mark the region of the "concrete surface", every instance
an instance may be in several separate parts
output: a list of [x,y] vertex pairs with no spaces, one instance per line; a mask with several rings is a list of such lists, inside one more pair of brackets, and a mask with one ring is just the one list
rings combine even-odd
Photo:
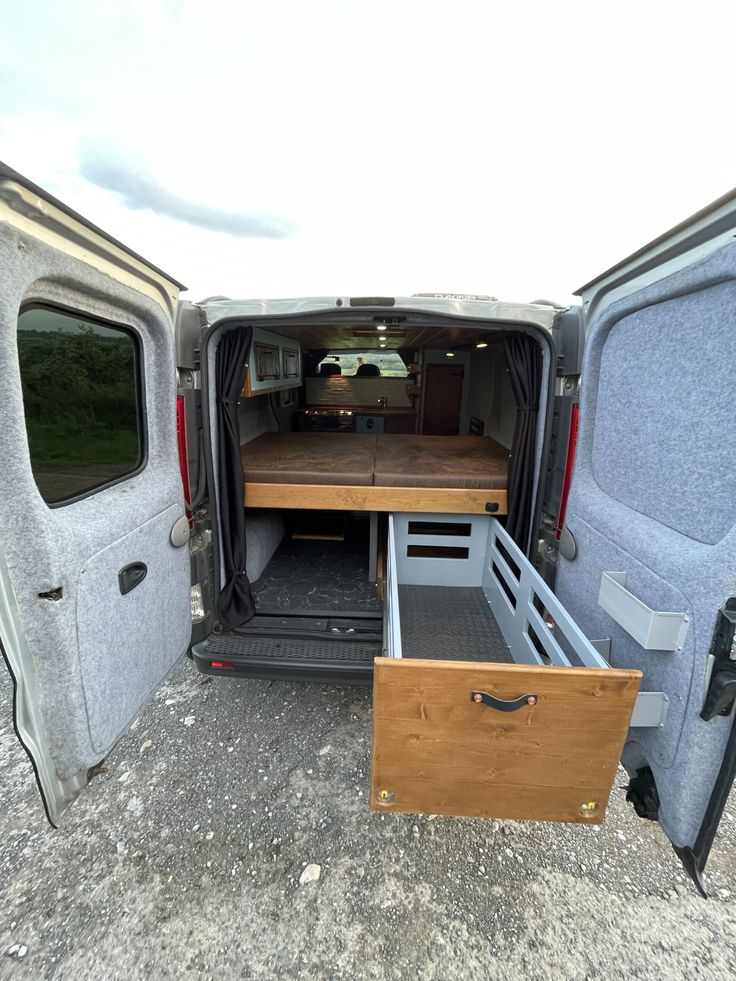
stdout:
[[736,809],[732,800],[709,866],[710,901],[699,899],[657,826],[639,820],[623,799],[621,774],[603,827],[535,825],[372,814],[367,805],[371,715],[369,690],[203,678],[188,661],[180,664],[108,760],[108,773],[95,780],[55,832],[45,822],[30,767],[12,732],[9,679],[0,677],[0,975],[3,979],[252,978],[472,979],[477,978],[722,978],[736,975]]

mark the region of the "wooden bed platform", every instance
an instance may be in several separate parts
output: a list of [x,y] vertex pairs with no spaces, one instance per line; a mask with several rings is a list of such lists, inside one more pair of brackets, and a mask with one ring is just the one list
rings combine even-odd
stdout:
[[405,435],[362,435],[346,433],[266,433],[240,448],[245,478],[245,507],[272,508],[434,513],[486,513],[488,504],[498,516],[507,514],[507,485],[508,449],[488,437],[444,437]]

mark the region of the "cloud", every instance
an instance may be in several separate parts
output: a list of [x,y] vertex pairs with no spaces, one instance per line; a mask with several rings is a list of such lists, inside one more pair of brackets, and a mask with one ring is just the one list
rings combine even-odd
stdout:
[[81,175],[92,184],[120,195],[128,208],[134,210],[147,210],[201,228],[240,237],[255,238],[284,239],[291,234],[293,227],[286,221],[273,216],[241,213],[211,207],[173,193],[149,176],[131,169],[114,159],[94,152],[87,152],[83,157],[80,169]]

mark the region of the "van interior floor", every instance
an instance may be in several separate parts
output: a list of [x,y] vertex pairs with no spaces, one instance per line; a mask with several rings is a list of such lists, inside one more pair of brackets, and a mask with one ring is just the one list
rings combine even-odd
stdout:
[[296,613],[306,611],[381,611],[382,605],[376,594],[376,585],[368,580],[368,541],[363,535],[347,535],[345,541],[316,541],[288,538],[282,542],[259,579],[252,587],[258,612]]
[[305,680],[371,683],[374,658],[381,655],[383,646],[383,620],[382,603],[377,597],[375,583],[368,581],[368,542],[366,521],[356,527],[349,523],[342,541],[285,538],[252,589],[256,605],[256,614],[249,622],[230,632],[212,636],[192,649],[201,669],[213,668],[212,662],[229,665],[233,673],[266,678],[290,677]]
[[445,660],[481,661],[499,663],[512,663],[512,658],[481,587],[472,587],[398,585],[399,598],[402,657]]
[[[201,669],[221,672],[223,664],[235,673],[266,678],[292,677],[304,680],[371,683],[374,658],[383,654],[383,607],[376,595],[375,585],[368,580],[367,545],[361,530],[352,529],[340,542],[286,537],[253,587],[257,613],[249,622],[227,633],[213,635],[192,649]],[[509,651],[481,587],[398,585],[402,658],[511,663]]]

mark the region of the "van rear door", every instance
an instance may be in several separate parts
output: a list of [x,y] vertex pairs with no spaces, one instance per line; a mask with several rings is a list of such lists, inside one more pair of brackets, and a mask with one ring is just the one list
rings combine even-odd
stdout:
[[0,267],[4,272],[0,298],[0,389],[3,393],[3,422],[0,438],[0,643],[15,685],[15,728],[33,763],[50,820],[56,821],[185,649],[190,635],[188,532],[177,452],[175,397],[174,314],[180,285],[15,173],[0,164]]
[[557,581],[557,595],[589,638],[610,646],[611,666],[642,671],[641,691],[664,691],[670,702],[665,723],[657,728],[631,728],[621,758],[631,777],[628,796],[640,815],[658,820],[697,885],[703,890],[702,874],[736,769],[734,608],[736,604],[736,472],[731,445],[736,427],[733,375],[736,353],[736,194],[730,194],[580,290],[588,324],[583,366],[579,433],[574,475],[568,501]]

